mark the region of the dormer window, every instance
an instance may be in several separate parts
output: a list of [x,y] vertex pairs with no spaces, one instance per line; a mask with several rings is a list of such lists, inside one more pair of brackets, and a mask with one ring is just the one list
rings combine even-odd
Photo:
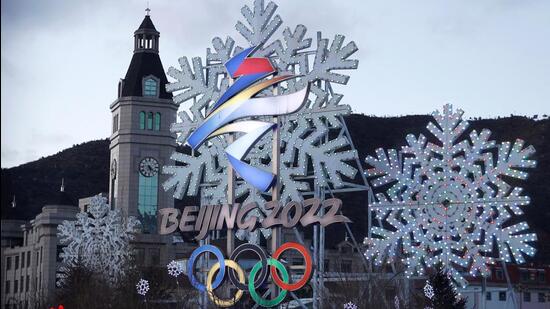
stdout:
[[143,85],[143,96],[146,97],[158,97],[158,80],[151,76],[149,76],[144,78]]

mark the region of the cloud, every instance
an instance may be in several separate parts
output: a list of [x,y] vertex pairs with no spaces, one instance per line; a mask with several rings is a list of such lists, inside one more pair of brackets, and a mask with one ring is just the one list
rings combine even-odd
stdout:
[[[343,100],[357,112],[381,115],[426,114],[448,101],[465,110],[468,116],[487,116],[548,113],[550,70],[550,20],[547,13],[550,9],[549,1],[475,1],[444,2],[432,0],[419,2],[341,1],[333,0],[307,1],[279,0],[277,13],[284,21],[283,27],[294,28],[298,23],[308,27],[307,35],[315,39],[317,30],[331,40],[336,33],[346,34],[346,41],[354,39],[360,50],[353,56],[360,60],[359,69],[350,73],[351,78],[347,86],[335,85],[335,90],[345,95]],[[35,140],[42,143],[40,147],[29,151],[36,158],[54,153],[72,144],[108,136],[110,132],[110,117],[109,104],[115,99],[118,80],[125,75],[132,54],[133,33],[143,18],[145,1],[106,1],[19,0],[1,2],[1,81],[2,143],[9,149],[6,160],[11,156],[13,164],[23,163],[29,157],[9,155],[13,150],[26,151]],[[164,68],[178,65],[177,61],[180,56],[204,57],[213,37],[233,36],[239,45],[245,43],[234,28],[236,20],[244,20],[240,11],[245,4],[252,5],[252,1],[225,1],[219,0],[183,1],[151,0],[152,18],[161,35],[160,48]]]

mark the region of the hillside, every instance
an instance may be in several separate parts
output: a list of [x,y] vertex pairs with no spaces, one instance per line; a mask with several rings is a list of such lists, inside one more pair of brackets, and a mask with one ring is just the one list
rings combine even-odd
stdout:
[[[62,151],[56,154],[39,160],[1,171],[1,218],[29,219],[35,216],[44,205],[55,201],[60,186],[61,178],[65,178],[65,191],[77,199],[108,190],[109,160],[109,141],[105,139],[84,143]],[[532,199],[531,207],[525,209],[528,223],[541,235],[550,235],[550,228],[546,222],[550,222],[550,166],[550,120],[534,120],[523,117],[510,117],[499,119],[490,119],[470,121],[472,129],[480,130],[485,127],[492,131],[492,139],[498,141],[513,141],[517,138],[525,139],[527,145],[533,145],[537,151],[534,158],[539,162],[537,168],[531,171],[527,181],[518,183]],[[410,116],[386,118],[367,116],[354,114],[346,118],[346,122],[362,162],[368,154],[373,154],[376,148],[393,148],[403,146],[408,133],[430,135],[425,128],[431,116]],[[344,202],[344,211],[354,222],[352,228],[359,241],[365,236],[367,218],[365,210],[366,193],[340,195]],[[337,225],[328,228],[327,243],[334,243],[342,239],[345,233],[343,227]],[[12,210],[10,203],[15,193],[18,207]]]

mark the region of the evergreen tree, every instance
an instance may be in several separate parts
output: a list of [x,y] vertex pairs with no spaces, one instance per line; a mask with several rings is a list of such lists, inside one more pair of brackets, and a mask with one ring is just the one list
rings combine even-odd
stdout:
[[428,281],[429,284],[433,290],[433,293],[425,293],[425,300],[427,307],[430,307],[434,309],[464,309],[467,301],[463,298],[459,297],[450,279],[447,275],[443,270],[439,269],[435,274],[431,275]]

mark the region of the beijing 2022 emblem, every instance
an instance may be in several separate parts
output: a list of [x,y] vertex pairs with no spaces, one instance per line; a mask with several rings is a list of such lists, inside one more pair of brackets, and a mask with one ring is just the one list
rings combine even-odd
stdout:
[[[224,150],[231,165],[241,178],[263,192],[267,191],[277,182],[277,175],[251,165],[243,161],[250,149],[267,133],[277,127],[276,123],[254,119],[235,121],[244,118],[290,114],[299,110],[307,100],[309,85],[296,92],[282,95],[265,95],[266,90],[280,83],[298,77],[292,74],[275,75],[276,71],[268,58],[250,57],[258,47],[254,46],[241,51],[226,62],[225,67],[234,82],[209,110],[204,120],[189,136],[186,141],[193,149],[197,149],[210,138],[229,133],[244,133]],[[234,305],[246,290],[257,304],[266,307],[272,307],[281,303],[288,293],[302,288],[310,279],[313,267],[310,253],[303,245],[288,241],[276,249],[270,258],[262,247],[252,244],[244,244],[237,247],[226,260],[220,248],[210,245],[202,245],[193,251],[187,263],[187,275],[192,286],[202,292],[206,292],[213,303],[221,307],[228,307]],[[180,216],[179,210],[172,208],[159,209],[162,218],[160,234],[170,234],[178,229],[182,232],[197,232],[196,240],[205,238],[210,230],[232,229],[236,227],[243,230],[254,231],[260,224],[255,216],[246,216],[258,207],[256,202],[246,204],[186,206]],[[299,202],[290,202],[283,206],[277,201],[266,202],[265,209],[272,209],[261,222],[261,227],[267,229],[282,226],[286,228],[292,228],[299,224],[306,226],[317,223],[323,226],[339,222],[351,222],[348,218],[340,214],[341,199],[333,198],[322,201],[316,197]],[[283,252],[291,249],[298,251],[304,259],[304,274],[300,280],[290,284],[290,276],[284,265],[278,260]],[[215,254],[217,262],[210,267],[204,284],[199,282],[195,275],[195,268],[198,257],[207,253]],[[245,273],[237,261],[238,256],[247,250],[258,256],[259,260],[251,269],[247,284]],[[214,290],[220,286],[226,275],[229,280],[238,290],[230,299],[222,299],[215,295]],[[273,283],[281,289],[280,293],[272,299],[265,299],[256,291],[264,286],[270,274]]]

